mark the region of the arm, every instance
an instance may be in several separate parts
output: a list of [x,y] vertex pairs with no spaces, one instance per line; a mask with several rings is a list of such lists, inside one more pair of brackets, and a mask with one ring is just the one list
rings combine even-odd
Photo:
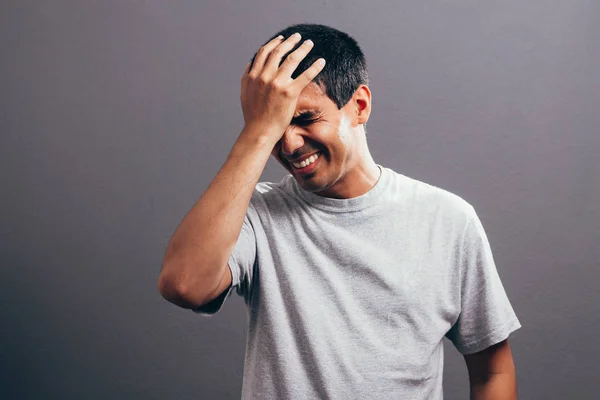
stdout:
[[472,354],[464,355],[469,375],[470,389],[470,400],[517,400],[516,373],[511,350],[507,338],[505,340],[482,351]]
[[268,140],[261,140],[253,131],[243,132],[233,147],[225,163],[200,199],[188,213],[177,228],[169,243],[165,254],[159,279],[159,289],[164,298],[180,307],[192,308],[202,305],[222,280],[226,272],[227,262],[240,233],[244,218],[251,196],[270,154],[273,145]]
[[273,148],[291,122],[300,93],[324,67],[316,62],[293,81],[291,75],[311,47],[305,44],[296,49],[278,68],[282,56],[292,49],[300,38],[293,36],[282,42],[279,38],[271,40],[259,50],[253,62],[248,63],[241,80],[241,100],[245,123],[244,128],[224,164],[205,192],[179,225],[170,240],[165,253],[158,284],[160,292],[165,299],[183,308],[196,308],[209,302],[227,277],[227,262],[233,251],[240,234],[243,223],[252,195]]

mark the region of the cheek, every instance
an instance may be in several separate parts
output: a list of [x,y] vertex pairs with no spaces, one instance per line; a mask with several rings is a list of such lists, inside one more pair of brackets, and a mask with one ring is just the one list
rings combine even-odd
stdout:
[[316,149],[323,150],[327,153],[326,160],[341,158],[342,159],[346,157],[346,153],[349,151],[352,144],[352,133],[348,128],[348,121],[344,120],[339,123],[323,122],[313,125],[309,130],[312,143],[310,147],[312,149]]
[[349,133],[342,130],[338,131],[338,136],[340,141],[344,147],[345,148],[347,149],[348,148],[350,144],[350,140]]

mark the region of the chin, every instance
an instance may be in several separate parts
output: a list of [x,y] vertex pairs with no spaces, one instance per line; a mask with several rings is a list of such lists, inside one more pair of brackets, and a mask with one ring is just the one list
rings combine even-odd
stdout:
[[324,190],[328,189],[328,185],[324,185],[320,182],[316,182],[312,180],[308,181],[301,178],[303,177],[294,176],[300,187],[306,191],[316,194],[319,194],[319,192],[323,192]]

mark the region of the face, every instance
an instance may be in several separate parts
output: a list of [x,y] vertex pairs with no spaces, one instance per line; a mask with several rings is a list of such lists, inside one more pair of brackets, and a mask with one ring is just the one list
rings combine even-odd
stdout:
[[[273,148],[272,154],[283,167],[292,174],[298,183],[303,189],[322,196],[338,198],[344,198],[346,193],[352,192],[353,182],[360,183],[352,178],[352,171],[360,167],[360,147],[362,143],[358,140],[361,130],[360,108],[354,98],[340,110],[317,84],[311,83],[304,89],[299,97],[293,119],[280,140]],[[302,161],[311,156],[317,155],[316,159],[312,164],[296,167],[291,163]]]

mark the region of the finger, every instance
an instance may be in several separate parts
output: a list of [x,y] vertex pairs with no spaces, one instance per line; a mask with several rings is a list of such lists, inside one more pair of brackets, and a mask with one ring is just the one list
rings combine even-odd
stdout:
[[300,33],[295,33],[289,37],[283,42],[281,43],[272,51],[267,60],[264,70],[269,76],[274,76],[277,72],[280,63],[284,55],[288,52],[300,41],[301,37]]
[[325,59],[320,58],[314,62],[311,66],[294,80],[293,86],[298,94],[323,70],[325,66]]
[[242,75],[242,80],[246,78],[248,76],[252,62],[251,61],[246,64],[244,71]]
[[288,55],[282,65],[279,69],[277,73],[280,78],[284,78],[289,79],[300,63],[312,49],[315,46],[311,40],[307,40],[293,52]]
[[280,35],[273,39],[259,49],[254,58],[254,62],[251,61],[251,65],[252,64],[248,73],[250,74],[253,73],[259,74],[262,72],[265,63],[272,51],[274,49],[280,44],[284,37]]

